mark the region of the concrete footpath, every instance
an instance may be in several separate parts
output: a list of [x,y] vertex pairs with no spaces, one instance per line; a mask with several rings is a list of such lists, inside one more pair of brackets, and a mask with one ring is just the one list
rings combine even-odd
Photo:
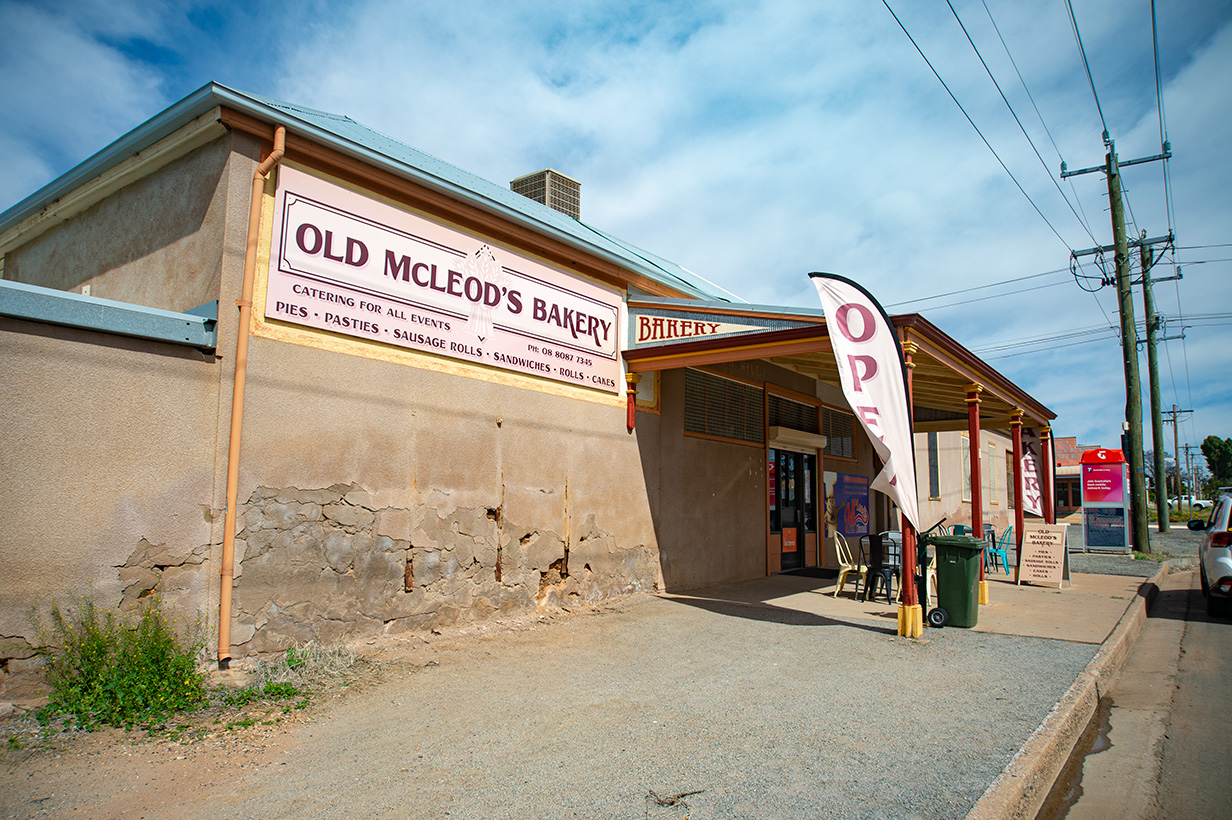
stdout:
[[[978,623],[969,633],[1038,638],[1097,646],[1097,651],[1007,765],[966,815],[971,820],[1002,818],[1035,818],[1076,744],[1094,716],[1100,700],[1118,677],[1130,649],[1140,634],[1152,599],[1169,572],[1169,566],[1149,561],[1130,568],[1139,571],[1158,570],[1150,580],[1136,575],[1077,574],[1060,589],[1017,584],[1000,572],[988,573],[990,603],[979,608]],[[851,618],[856,614],[871,618],[889,618],[895,609],[882,603],[863,603],[850,599],[848,591],[839,600],[807,590],[785,593],[777,577],[706,592],[708,598],[753,605],[768,605],[834,619]],[[942,632],[927,629],[923,640],[931,640]],[[939,709],[947,706],[943,696],[937,702]],[[969,631],[947,628],[950,633]]]

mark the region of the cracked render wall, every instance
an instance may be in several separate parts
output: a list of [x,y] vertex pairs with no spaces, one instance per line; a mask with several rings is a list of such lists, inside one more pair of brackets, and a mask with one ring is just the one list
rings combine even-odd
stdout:
[[298,642],[414,630],[573,602],[590,602],[662,586],[657,551],[636,439],[625,430],[623,407],[442,373],[304,345],[254,337],[251,349],[240,483],[242,529],[238,535],[233,637],[236,654],[277,651]]
[[3,478],[0,529],[0,700],[26,693],[37,668],[32,647],[40,641],[31,616],[54,599],[64,604],[87,593],[106,606],[159,594],[172,617],[191,622],[207,614],[204,604],[218,580],[207,571],[216,512],[212,504],[218,399],[217,367],[212,357],[178,346],[0,318],[0,429],[5,431],[0,453],[0,474]]

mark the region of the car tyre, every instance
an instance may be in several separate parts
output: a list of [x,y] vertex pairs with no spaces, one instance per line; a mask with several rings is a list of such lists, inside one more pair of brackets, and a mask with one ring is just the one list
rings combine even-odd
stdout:
[[1209,585],[1206,578],[1204,565],[1200,561],[1199,571],[1199,575],[1201,587],[1202,596],[1209,598],[1210,592]]
[[1227,617],[1229,614],[1229,605],[1232,604],[1232,600],[1225,598],[1216,597],[1212,595],[1208,595],[1206,599],[1206,605],[1207,615],[1211,617]]

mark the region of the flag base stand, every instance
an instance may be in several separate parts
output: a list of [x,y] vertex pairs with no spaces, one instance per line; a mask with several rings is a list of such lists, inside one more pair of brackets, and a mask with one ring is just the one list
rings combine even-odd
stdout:
[[913,638],[921,638],[923,627],[923,614],[921,605],[900,605],[898,612],[898,635]]
[[985,580],[979,582],[978,601],[979,604],[984,605],[989,604],[989,599],[988,582]]

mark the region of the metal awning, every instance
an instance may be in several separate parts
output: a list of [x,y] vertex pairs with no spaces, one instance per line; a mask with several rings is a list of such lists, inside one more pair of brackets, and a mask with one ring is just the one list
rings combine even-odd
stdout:
[[[825,321],[817,312],[711,302],[630,298],[631,326],[646,312],[671,315],[679,321],[689,316],[690,329],[700,321],[709,321],[717,328],[759,322],[768,326],[711,337],[697,337],[631,347],[623,353],[630,371],[640,373],[751,360],[764,360],[827,384],[840,385],[838,366],[831,347]],[[1049,425],[1056,414],[917,313],[890,317],[903,343],[913,346],[913,390],[915,431],[926,432],[968,429],[967,397],[970,384],[981,385],[980,424],[983,429],[1008,429],[1014,409],[1022,410],[1023,424],[1031,428]]]

